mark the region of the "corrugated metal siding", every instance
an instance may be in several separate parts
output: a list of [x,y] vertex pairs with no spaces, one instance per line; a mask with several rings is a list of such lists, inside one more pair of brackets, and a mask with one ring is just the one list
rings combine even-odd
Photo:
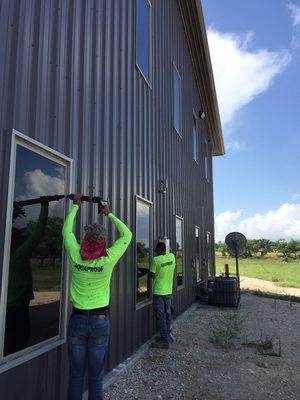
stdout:
[[[184,218],[185,287],[175,293],[175,315],[179,314],[193,302],[191,262],[195,255],[194,225],[203,227],[202,206],[205,210],[205,229],[213,231],[212,185],[205,182],[203,156],[198,166],[193,159],[192,137],[193,109],[197,113],[201,106],[195,82],[189,53],[178,5],[176,0],[152,0],[153,24],[153,67],[150,87],[135,66],[135,9],[133,0],[102,1],[98,0],[22,0],[0,0],[0,127],[1,131],[0,144],[1,164],[0,185],[2,189],[0,215],[2,222],[5,217],[9,164],[10,135],[13,128],[74,159],[73,190],[110,198],[112,210],[135,232],[135,194],[154,202],[154,240],[164,233],[168,234],[175,249],[175,215]],[[111,335],[107,370],[111,369],[134,351],[155,332],[152,305],[135,310],[135,249],[134,241],[114,272],[111,290]],[[182,138],[173,130],[172,109],[173,61],[180,72],[183,97]],[[78,226],[97,216],[90,209],[83,207]],[[30,362],[32,377],[45,363],[45,356]],[[6,385],[7,377],[19,373],[22,367],[0,375],[1,390]],[[54,367],[61,369],[61,360],[54,356],[48,362],[48,375]],[[168,192],[164,196],[158,191],[161,179],[168,179]],[[49,385],[61,385],[55,378],[46,380],[43,394],[47,392]],[[0,230],[0,254],[3,249],[4,229]],[[33,389],[27,388],[29,399],[37,398]],[[203,143],[205,131],[204,122],[200,120],[202,136]],[[163,212],[167,214],[166,233],[163,224]]]

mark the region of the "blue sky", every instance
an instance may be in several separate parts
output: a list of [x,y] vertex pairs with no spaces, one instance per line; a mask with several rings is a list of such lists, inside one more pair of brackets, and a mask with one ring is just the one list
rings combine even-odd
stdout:
[[223,132],[226,154],[222,157],[215,157],[213,161],[214,179],[215,232],[217,241],[224,241],[226,234],[232,231],[242,232],[248,238],[287,239],[300,239],[300,0],[253,0],[249,1],[233,0],[201,0],[207,31]]

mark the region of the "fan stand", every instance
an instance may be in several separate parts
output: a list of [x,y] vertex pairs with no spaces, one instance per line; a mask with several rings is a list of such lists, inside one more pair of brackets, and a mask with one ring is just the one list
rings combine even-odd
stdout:
[[238,259],[238,250],[239,249],[235,248],[235,257],[236,269],[237,285],[237,296],[238,294],[237,304],[239,304],[240,300],[240,278],[239,274]]

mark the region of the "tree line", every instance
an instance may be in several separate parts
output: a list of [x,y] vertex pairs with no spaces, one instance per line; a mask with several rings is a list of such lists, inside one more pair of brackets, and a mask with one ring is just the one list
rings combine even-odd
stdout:
[[[300,240],[296,240],[292,239],[288,241],[284,239],[278,239],[277,241],[273,241],[266,239],[248,239],[247,242],[245,251],[243,255],[245,257],[261,257],[265,256],[269,253],[274,253],[286,259],[293,258],[291,259],[296,259],[300,258]],[[224,256],[228,255],[228,251],[226,243],[219,241],[215,246],[215,250],[219,252]]]

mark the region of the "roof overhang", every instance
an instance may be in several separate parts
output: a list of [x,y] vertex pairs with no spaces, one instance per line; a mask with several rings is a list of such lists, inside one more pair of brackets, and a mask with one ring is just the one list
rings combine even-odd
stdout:
[[199,94],[202,108],[205,113],[205,120],[208,136],[212,149],[212,155],[217,156],[224,155],[225,151],[221,123],[214,80],[209,49],[205,25],[201,3],[201,0],[177,0],[180,10],[186,35],[194,71],[197,87]]

